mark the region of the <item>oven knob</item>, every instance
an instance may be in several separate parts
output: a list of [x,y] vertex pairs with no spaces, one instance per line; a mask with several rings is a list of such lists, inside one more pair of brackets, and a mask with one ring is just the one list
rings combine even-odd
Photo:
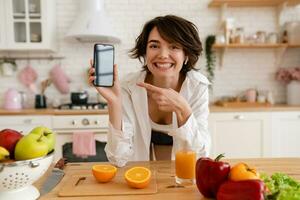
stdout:
[[71,124],[72,122],[72,125],[76,125],[77,124],[76,120],[72,120]]
[[94,124],[95,122],[95,125],[99,125],[100,123],[100,121],[99,120],[95,120]]
[[85,126],[90,124],[89,120],[86,118],[85,117],[82,121],[82,124],[85,125]]

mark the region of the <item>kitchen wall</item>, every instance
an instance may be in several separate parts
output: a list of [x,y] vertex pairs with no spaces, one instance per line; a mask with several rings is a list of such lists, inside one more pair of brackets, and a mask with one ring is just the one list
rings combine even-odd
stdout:
[[[127,53],[129,49],[133,47],[135,39],[140,32],[143,25],[146,21],[158,15],[173,14],[184,17],[195,23],[199,30],[203,43],[207,35],[217,33],[219,29],[220,10],[217,8],[208,8],[209,0],[155,0],[151,1],[143,0],[105,0],[106,13],[111,16],[115,30],[120,36],[122,43],[116,46],[116,62],[119,66],[120,78],[129,72],[136,71],[141,69],[141,65],[137,60],[133,60],[129,58]],[[279,60],[281,51],[273,49],[237,49],[227,50],[224,55],[224,62],[222,67],[217,63],[216,75],[211,94],[211,101],[221,96],[236,95],[248,88],[256,88],[260,90],[269,90],[273,92],[276,102],[285,102],[285,87],[274,80],[274,75],[278,67],[276,63],[280,61],[279,66],[298,66],[300,65],[299,49],[288,49]],[[56,64],[61,64],[66,73],[71,79],[71,91],[75,91],[83,89],[88,90],[95,100],[96,91],[86,84],[86,72],[89,64],[89,60],[92,56],[93,44],[86,44],[75,41],[66,41],[64,37],[73,20],[78,16],[79,8],[79,0],[57,0],[57,28],[56,32],[58,40],[58,50],[56,54],[66,57],[62,60],[31,60],[30,63],[25,60],[18,61],[18,71],[13,77],[6,77],[0,76],[0,106],[3,101],[3,94],[8,88],[13,87],[28,92],[28,91],[17,79],[18,73],[22,68],[29,64],[38,72],[39,77],[37,84],[48,76],[49,70]],[[260,8],[229,8],[228,16],[232,16],[238,20],[236,25],[245,27],[245,33],[254,33],[258,30],[263,30],[269,32],[276,30],[276,8]],[[281,23],[290,20],[300,20],[300,8],[295,9],[289,8],[282,16]],[[62,101],[68,101],[70,95],[61,95],[53,85],[45,92],[49,99],[59,99]],[[197,66],[205,73],[205,58],[203,54]],[[220,54],[217,52],[217,59]]]

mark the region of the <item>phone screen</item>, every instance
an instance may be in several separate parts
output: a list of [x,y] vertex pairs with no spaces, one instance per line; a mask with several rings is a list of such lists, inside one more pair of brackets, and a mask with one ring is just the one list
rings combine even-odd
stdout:
[[112,45],[104,44],[95,44],[94,49],[94,59],[95,75],[96,77],[94,83],[97,86],[104,86],[108,87],[113,86],[113,78],[114,52],[114,48]]

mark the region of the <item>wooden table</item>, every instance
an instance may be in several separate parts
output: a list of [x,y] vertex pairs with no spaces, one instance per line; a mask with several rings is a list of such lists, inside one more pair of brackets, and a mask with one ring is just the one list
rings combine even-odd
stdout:
[[[173,199],[192,200],[204,200],[205,198],[200,194],[195,185],[182,188],[173,188],[167,187],[174,185],[174,173],[175,175],[174,161],[157,161],[153,162],[131,162],[125,167],[118,170],[125,170],[132,166],[144,166],[148,167],[153,170],[156,170],[157,176],[156,174],[158,190],[157,194],[145,195],[139,195],[117,196],[105,196],[83,197],[71,197],[66,198],[58,197],[57,194],[60,189],[64,183],[64,179],[49,193],[39,198],[47,200],[50,199],[67,200],[73,199],[88,200],[104,199],[107,200],[115,199],[136,200],[134,199],[140,200],[141,199],[146,200],[150,199],[167,200]],[[226,160],[232,165],[238,162],[245,162],[248,164],[257,168],[259,172],[264,172],[270,175],[275,172],[283,172],[300,181],[300,158],[260,158],[258,159],[234,159]],[[66,174],[78,173],[80,171],[86,171],[91,169],[91,166],[96,163],[69,163],[65,169]],[[49,174],[50,168],[47,173],[34,185],[39,188]]]

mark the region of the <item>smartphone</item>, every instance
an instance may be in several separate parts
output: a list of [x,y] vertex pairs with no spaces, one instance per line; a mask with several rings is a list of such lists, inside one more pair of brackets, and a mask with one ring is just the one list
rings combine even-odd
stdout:
[[95,44],[94,47],[94,61],[93,66],[95,69],[95,76],[94,85],[96,86],[100,86],[109,87],[113,86],[114,78],[113,73],[114,75],[114,46],[109,44]]

